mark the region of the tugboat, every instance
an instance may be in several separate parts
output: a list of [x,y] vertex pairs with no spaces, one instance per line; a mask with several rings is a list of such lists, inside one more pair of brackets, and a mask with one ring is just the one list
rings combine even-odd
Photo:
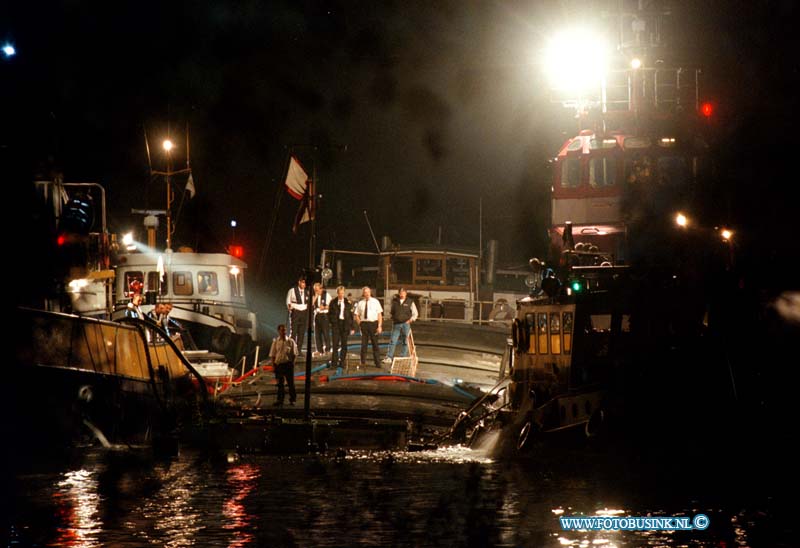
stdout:
[[[53,212],[40,215],[40,221],[52,228],[52,272],[54,287],[42,287],[33,308],[17,308],[12,329],[15,352],[8,379],[15,388],[4,401],[14,419],[4,422],[14,439],[26,440],[35,448],[71,447],[76,441],[93,439],[108,447],[118,444],[146,444],[171,440],[180,426],[197,423],[207,412],[208,395],[203,378],[184,355],[181,337],[173,337],[154,323],[141,317],[109,322],[114,273],[110,266],[109,255],[111,243],[105,223],[104,191],[101,185],[85,183],[64,183],[59,176],[53,181],[36,183],[42,211]],[[47,249],[47,242],[37,242],[42,249]],[[100,208],[93,207],[99,196]]]
[[[725,251],[732,233],[723,227],[703,228],[700,221],[703,201],[708,199],[709,167],[705,120],[714,112],[712,106],[699,100],[699,69],[668,65],[659,33],[668,14],[631,5],[614,19],[619,31],[619,61],[627,66],[607,72],[592,91],[555,88],[562,104],[576,108],[579,133],[564,142],[553,162],[551,225],[551,255],[547,262],[531,259],[537,286],[530,296],[519,300],[511,333],[511,359],[506,368],[509,377],[488,393],[495,411],[489,414],[461,416],[451,430],[459,438],[476,444],[490,415],[507,433],[505,440],[520,449],[529,447],[534,435],[573,431],[592,438],[610,419],[631,418],[632,410],[648,406],[650,420],[662,413],[676,417],[675,395],[687,392],[681,378],[697,378],[699,368],[691,369],[700,358],[705,306],[701,298],[704,274]],[[583,34],[573,40],[588,40]],[[669,367],[668,378],[661,374]]]

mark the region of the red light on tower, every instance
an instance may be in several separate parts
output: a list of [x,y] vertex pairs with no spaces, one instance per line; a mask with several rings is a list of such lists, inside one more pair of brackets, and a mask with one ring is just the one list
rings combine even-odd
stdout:
[[705,102],[701,104],[700,111],[703,116],[707,118],[709,118],[713,115],[714,111],[714,107],[712,103],[710,102]]
[[66,236],[62,234],[58,236],[56,241],[58,246],[63,246],[66,242]]
[[229,247],[229,254],[234,257],[237,258],[241,259],[242,258],[244,253],[243,251],[243,247],[239,245],[232,245],[230,246]]

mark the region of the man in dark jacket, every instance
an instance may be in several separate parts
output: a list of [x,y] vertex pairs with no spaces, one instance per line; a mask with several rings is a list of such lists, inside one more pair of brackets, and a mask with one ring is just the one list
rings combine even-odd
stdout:
[[400,350],[399,357],[406,357],[408,354],[408,347],[407,340],[411,330],[410,325],[418,318],[418,311],[413,301],[407,298],[407,292],[405,288],[400,288],[397,295],[393,298],[391,308],[391,317],[393,322],[393,326],[389,348],[387,356],[383,362],[389,364],[393,361],[395,347],[400,340]]
[[351,304],[345,296],[345,289],[342,285],[337,288],[337,297],[330,302],[328,312],[328,317],[332,332],[332,347],[333,351],[331,361],[332,367],[343,366],[347,355],[347,346],[348,336],[354,333],[353,326],[353,314]]

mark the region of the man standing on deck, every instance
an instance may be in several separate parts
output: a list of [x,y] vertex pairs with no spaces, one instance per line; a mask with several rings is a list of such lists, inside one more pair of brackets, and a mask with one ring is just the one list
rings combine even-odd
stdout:
[[313,287],[314,293],[313,299],[314,313],[314,327],[316,343],[316,349],[315,356],[324,355],[331,350],[329,318],[329,304],[330,300],[329,296],[320,283],[314,283]]
[[415,303],[411,300],[407,298],[407,292],[405,288],[400,288],[397,295],[392,299],[391,312],[391,316],[393,324],[388,354],[382,363],[391,364],[394,356],[394,352],[399,338],[400,346],[399,358],[408,356],[408,345],[407,340],[411,330],[410,324],[414,322],[418,316],[418,312]]
[[[297,343],[298,351],[298,355],[302,350],[304,337],[308,326],[307,309],[309,297],[306,290],[306,281],[304,277],[300,277],[296,286],[290,289],[287,294],[286,301],[290,316],[291,328],[291,337]],[[310,347],[310,340],[307,346]]]
[[382,332],[383,310],[379,301],[371,296],[371,290],[368,286],[362,287],[362,300],[359,301],[355,309],[355,319],[360,328],[361,334],[361,350],[360,365],[365,367],[368,344],[371,341],[373,349],[374,362],[376,367],[380,369],[380,353],[376,336]]
[[348,335],[354,334],[353,325],[353,314],[350,301],[345,296],[345,288],[342,286],[337,286],[337,297],[330,303],[328,318],[332,328],[332,347],[333,351],[332,360],[332,368],[344,366],[347,355]]
[[285,393],[284,388],[284,379],[288,385],[290,401],[290,405],[294,405],[296,398],[296,394],[294,382],[294,363],[297,356],[297,343],[286,335],[286,326],[282,324],[278,326],[278,337],[273,340],[269,355],[271,363],[273,364],[277,385],[277,399],[274,405],[279,406],[283,405],[284,397]]

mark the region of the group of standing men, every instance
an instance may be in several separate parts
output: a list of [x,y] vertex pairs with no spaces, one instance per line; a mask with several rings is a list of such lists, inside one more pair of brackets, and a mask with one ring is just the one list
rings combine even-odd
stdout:
[[[361,355],[360,365],[365,366],[369,344],[371,344],[375,366],[380,367],[381,359],[377,336],[382,333],[384,312],[381,302],[372,296],[370,287],[362,287],[362,298],[356,303],[352,303],[345,295],[345,287],[339,286],[336,290],[336,297],[331,298],[321,284],[315,283],[313,287],[313,293],[309,295],[304,278],[300,278],[295,286],[287,292],[286,304],[290,314],[291,326],[291,336],[302,350],[303,341],[308,327],[308,306],[312,306],[316,348],[315,356],[332,353],[331,365],[335,367],[344,365],[347,354],[347,337],[354,333],[357,325],[361,334]],[[410,324],[418,318],[417,308],[408,297],[405,289],[401,288],[392,304],[391,316],[393,321],[393,328],[389,351],[383,363],[391,363],[397,343],[402,344],[401,355],[407,355],[406,340],[410,331]]]
[[[308,329],[309,307],[311,305],[316,343],[315,355],[320,356],[331,353],[331,366],[335,368],[346,364],[348,337],[354,333],[357,325],[361,334],[361,346],[360,365],[365,367],[369,343],[372,345],[374,365],[380,369],[381,359],[377,336],[383,332],[383,308],[379,300],[371,296],[371,288],[362,287],[362,298],[354,305],[345,295],[345,287],[339,286],[336,290],[336,297],[331,299],[320,283],[314,283],[312,295],[308,292],[305,278],[300,277],[295,286],[287,292],[286,305],[290,315],[291,335],[287,335],[286,325],[278,325],[279,336],[274,339],[270,352],[270,357],[273,364],[278,385],[278,391],[276,405],[282,405],[284,398],[284,381],[288,386],[291,405],[296,401],[294,382],[294,362],[299,355]],[[401,288],[392,303],[391,314],[393,326],[388,354],[382,363],[391,364],[396,345],[401,344],[400,357],[408,354],[407,338],[410,332],[410,326],[418,317],[417,309],[412,300],[408,298],[406,289]]]

